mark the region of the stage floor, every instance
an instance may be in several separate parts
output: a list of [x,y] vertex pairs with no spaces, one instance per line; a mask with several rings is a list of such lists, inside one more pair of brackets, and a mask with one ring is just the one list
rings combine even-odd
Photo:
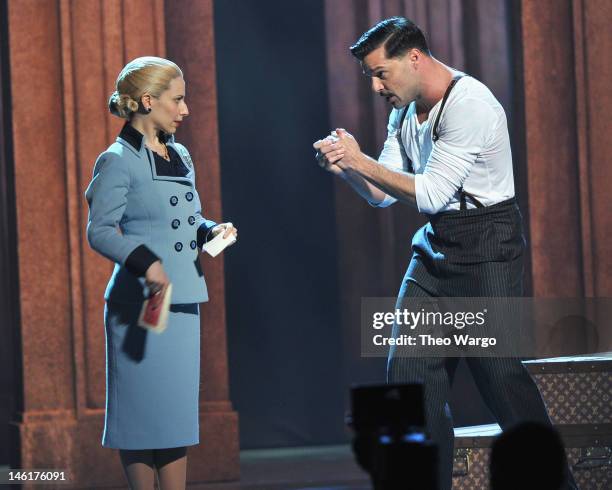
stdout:
[[[368,475],[359,468],[354,460],[350,447],[346,445],[339,446],[309,447],[276,449],[243,450],[240,454],[241,480],[235,482],[201,483],[187,485],[189,490],[371,490]],[[120,487],[104,487],[89,490],[125,490],[128,485]],[[0,469],[9,469],[5,466],[0,466]]]
[[368,475],[357,466],[349,446],[327,446],[321,447],[245,450],[240,452],[241,472],[241,482],[198,484],[188,485],[189,490],[353,490],[370,490]]

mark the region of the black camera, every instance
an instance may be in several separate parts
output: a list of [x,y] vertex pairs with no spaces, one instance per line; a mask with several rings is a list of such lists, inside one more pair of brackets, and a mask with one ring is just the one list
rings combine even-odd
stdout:
[[423,386],[419,384],[386,384],[378,385],[359,386],[351,388],[351,414],[347,416],[347,423],[354,431],[353,448],[358,464],[369,473],[375,490],[437,490],[437,447],[427,439],[425,431],[425,418],[423,398]]

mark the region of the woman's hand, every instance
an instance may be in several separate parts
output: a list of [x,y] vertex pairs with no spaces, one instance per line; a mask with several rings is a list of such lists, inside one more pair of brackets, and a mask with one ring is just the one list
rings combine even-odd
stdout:
[[237,241],[237,227],[236,229],[230,221],[226,223],[222,223],[217,225],[212,229],[211,234],[213,238],[223,231],[224,231],[223,237],[224,239],[228,237],[233,234]]
[[148,288],[150,293],[149,295],[150,297],[160,292],[164,292],[169,284],[169,280],[162,265],[161,261],[158,260],[151,264],[147,270],[145,274],[145,282]]

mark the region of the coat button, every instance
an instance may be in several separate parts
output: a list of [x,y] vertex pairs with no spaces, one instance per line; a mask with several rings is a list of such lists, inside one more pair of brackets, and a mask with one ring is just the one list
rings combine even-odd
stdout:
[[184,245],[180,242],[176,242],[174,246],[175,250],[178,252],[180,252],[182,250],[183,246]]
[[192,192],[187,192],[185,195],[185,197],[187,200],[188,201],[192,201],[194,196]]
[[193,216],[189,216],[188,221],[188,222],[190,225],[194,225],[195,223],[195,217]]
[[171,196],[170,199],[170,203],[172,206],[176,206],[178,203],[178,197],[176,196]]
[[194,240],[193,239],[190,243],[190,247],[195,250],[197,246],[197,242]]
[[180,225],[180,220],[178,219],[173,219],[171,225],[173,229],[177,229]]

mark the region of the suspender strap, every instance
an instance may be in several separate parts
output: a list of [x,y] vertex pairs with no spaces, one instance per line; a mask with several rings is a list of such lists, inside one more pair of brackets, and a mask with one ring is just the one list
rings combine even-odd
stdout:
[[[438,126],[440,118],[448,98],[454,86],[463,75],[453,77],[445,93],[432,130],[432,139],[434,143],[439,139]],[[459,189],[460,199],[460,210],[467,210],[467,197],[471,200],[477,208],[485,207],[479,200],[469,193],[468,193],[461,188]]]
[[[401,135],[404,122],[409,108],[409,103],[404,109],[401,116],[400,120],[399,129],[400,135],[399,139],[400,145],[402,148],[404,147],[402,139]],[[412,161],[408,155],[406,155],[408,159],[408,169],[410,173],[414,173],[414,168],[412,162]],[[408,153],[405,151],[405,147],[403,152]]]
[[[458,75],[453,78],[447,88],[445,93],[432,130],[432,139],[434,143],[439,139],[438,128],[439,121],[444,108],[452,89],[463,75]],[[467,210],[467,197],[471,200],[477,208],[485,207],[476,197],[460,188],[459,190],[460,198],[460,210]],[[409,106],[406,106],[402,113],[399,126],[401,132],[408,110]],[[410,171],[413,172],[412,162],[409,158]],[[400,135],[400,144],[403,144]]]
[[485,206],[476,198],[471,194],[463,190],[463,188],[459,188],[460,198],[460,210],[465,210],[467,209],[466,198],[470,198],[470,200],[474,203],[477,208],[481,208]]
[[409,103],[408,105],[406,105],[402,113],[402,114],[399,126],[400,129],[400,131],[403,126],[409,107]]
[[450,83],[443,97],[440,109],[438,112],[433,128],[433,132],[432,139],[435,143],[439,139],[439,135],[437,130],[440,118],[443,111],[445,105],[452,89],[458,81],[464,75],[458,75],[453,78]]

